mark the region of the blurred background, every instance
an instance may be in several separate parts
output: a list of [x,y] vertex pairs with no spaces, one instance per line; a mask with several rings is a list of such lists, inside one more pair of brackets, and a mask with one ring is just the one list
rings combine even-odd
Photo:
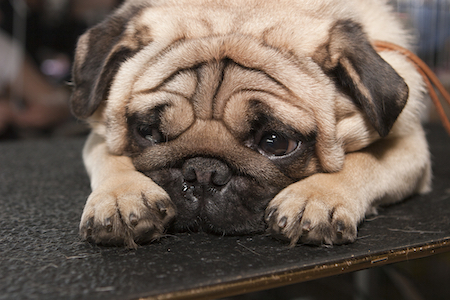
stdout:
[[[406,28],[410,29],[417,42],[414,49],[416,53],[437,75],[448,91],[450,90],[450,0],[390,0],[390,1]],[[439,121],[438,117],[430,101],[429,103],[428,110],[424,115],[426,121]],[[443,103],[444,108],[448,116],[450,112],[449,106]]]
[[[120,4],[121,0],[0,0],[0,141],[37,138],[81,136],[87,134],[88,130],[82,121],[75,120],[71,115],[68,108],[70,74],[74,49],[78,36],[91,26],[99,22],[113,9]],[[229,299],[395,299],[448,299],[450,292],[450,255],[445,254],[423,259],[393,265],[368,271],[362,271],[294,285],[288,287],[234,297]],[[450,90],[450,0],[390,0],[391,3],[401,19],[417,39],[415,51],[436,73],[444,85]],[[438,121],[431,103],[424,117],[428,121]]]
[[68,99],[70,95],[70,89],[67,84],[70,80],[71,65],[77,38],[89,27],[99,22],[113,9],[120,4],[121,0],[0,0],[0,140],[6,140],[26,138],[39,138],[53,136],[69,136],[85,134],[87,130],[83,122],[75,120],[71,115],[68,108]]

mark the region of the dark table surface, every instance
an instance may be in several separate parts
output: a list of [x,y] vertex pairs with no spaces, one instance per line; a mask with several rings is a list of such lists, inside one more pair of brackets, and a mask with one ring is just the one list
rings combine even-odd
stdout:
[[330,247],[316,247],[301,245],[291,248],[285,243],[264,235],[253,236],[223,237],[200,233],[180,234],[164,238],[158,242],[131,250],[113,247],[99,247],[81,241],[78,236],[78,224],[84,203],[90,191],[89,182],[81,160],[82,138],[14,141],[0,144],[0,299],[109,299],[168,298],[189,299],[214,298],[284,285],[430,255],[450,250],[450,137],[438,126],[429,126],[427,130],[433,159],[434,179],[433,190],[429,195],[413,197],[399,204],[384,208],[377,217],[363,223],[359,231],[359,238],[354,244]]

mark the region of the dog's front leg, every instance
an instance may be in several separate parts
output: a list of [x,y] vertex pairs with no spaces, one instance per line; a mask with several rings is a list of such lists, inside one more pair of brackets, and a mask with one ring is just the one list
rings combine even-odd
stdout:
[[377,205],[396,202],[412,194],[429,191],[431,173],[428,150],[425,139],[421,131],[414,136],[391,138],[379,141],[363,150],[346,155],[346,159],[343,169],[337,173],[316,174],[289,186],[283,190],[272,200],[267,209],[266,218],[270,230],[277,235],[281,235],[288,238],[293,246],[299,240],[306,243],[319,244],[340,244],[352,242],[357,238],[357,226],[363,219],[367,213],[374,212]]
[[130,158],[125,156],[118,156],[110,154],[106,143],[103,138],[95,133],[90,134],[83,151],[83,157],[91,182],[92,192],[88,199],[83,212],[80,225],[80,234],[83,238],[96,243],[110,245],[120,245],[124,244],[134,249],[137,243],[145,243],[161,237],[167,225],[175,215],[175,209],[167,193],[150,179],[135,169]]

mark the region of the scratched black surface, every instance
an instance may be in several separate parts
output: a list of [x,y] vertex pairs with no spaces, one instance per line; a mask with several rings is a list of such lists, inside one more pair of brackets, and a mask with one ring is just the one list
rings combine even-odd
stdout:
[[400,204],[383,209],[378,217],[361,225],[357,242],[353,244],[328,248],[299,245],[291,249],[284,243],[263,235],[256,236],[224,237],[202,234],[181,234],[164,238],[159,242],[141,247],[134,251],[121,248],[97,247],[81,241],[77,234],[78,223],[85,200],[90,191],[88,179],[83,167],[80,155],[83,139],[19,141],[0,144],[0,299],[135,299],[139,297],[232,281],[285,270],[292,270],[399,248],[432,242],[450,237],[450,139],[440,127],[428,127],[434,166],[434,191],[428,195],[414,197]]

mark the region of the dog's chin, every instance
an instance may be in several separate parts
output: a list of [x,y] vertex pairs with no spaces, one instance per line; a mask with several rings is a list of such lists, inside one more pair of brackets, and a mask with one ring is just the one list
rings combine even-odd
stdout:
[[185,178],[181,169],[174,168],[144,173],[167,192],[176,208],[177,214],[168,232],[203,231],[223,235],[238,235],[263,232],[266,228],[264,217],[265,209],[272,198],[280,191],[281,187],[260,184],[250,177],[243,175],[231,175],[229,180],[224,185],[208,184],[202,184],[196,181],[190,181]]

